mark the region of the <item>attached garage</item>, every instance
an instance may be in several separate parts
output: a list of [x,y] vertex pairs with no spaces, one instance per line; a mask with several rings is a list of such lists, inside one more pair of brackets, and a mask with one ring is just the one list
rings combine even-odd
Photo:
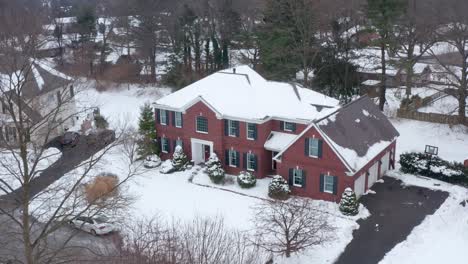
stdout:
[[368,188],[372,187],[372,186],[378,179],[378,167],[379,163],[377,162],[369,169],[368,184]]
[[364,173],[360,175],[359,178],[356,179],[354,185],[354,189],[355,193],[358,198],[364,194],[365,192],[365,185],[366,173]]
[[390,158],[390,152],[388,152],[382,157],[381,162],[380,177],[382,177],[387,172],[389,168]]

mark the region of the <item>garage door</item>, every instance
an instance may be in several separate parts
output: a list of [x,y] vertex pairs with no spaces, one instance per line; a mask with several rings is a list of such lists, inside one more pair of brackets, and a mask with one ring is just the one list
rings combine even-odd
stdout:
[[382,161],[380,173],[381,178],[388,170],[389,168],[389,166],[390,152],[388,152],[383,156],[381,161]]
[[368,187],[369,189],[378,179],[378,162],[376,162],[369,170]]
[[356,180],[354,184],[354,189],[355,193],[358,198],[364,194],[365,190],[365,183],[366,173],[364,173],[357,179]]

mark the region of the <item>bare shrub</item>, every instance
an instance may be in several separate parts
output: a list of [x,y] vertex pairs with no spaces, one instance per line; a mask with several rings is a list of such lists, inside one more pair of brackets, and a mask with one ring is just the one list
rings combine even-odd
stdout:
[[85,192],[87,201],[91,204],[97,203],[101,200],[104,200],[110,197],[114,197],[118,195],[118,189],[119,181],[118,176],[111,173],[103,173],[95,177],[96,178],[92,182],[85,185]]
[[321,244],[331,239],[331,234],[334,228],[328,224],[327,214],[317,206],[313,205],[309,199],[294,198],[286,202],[280,201],[268,201],[254,206],[255,214],[253,219],[256,229],[257,240],[256,244],[262,248],[273,253],[277,253],[286,255],[286,257],[290,257],[292,253],[299,252],[316,245]]

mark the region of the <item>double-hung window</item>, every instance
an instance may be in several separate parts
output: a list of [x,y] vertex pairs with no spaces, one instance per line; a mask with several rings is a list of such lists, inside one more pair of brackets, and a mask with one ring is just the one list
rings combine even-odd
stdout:
[[160,124],[163,125],[167,125],[168,123],[167,117],[167,113],[166,110],[161,109],[160,111],[159,109],[160,119]]
[[290,122],[284,122],[284,126],[283,129],[284,131],[293,132],[295,129],[295,124]]
[[246,166],[247,170],[251,171],[255,171],[256,163],[256,158],[254,154],[252,153],[247,153],[246,160]]
[[319,139],[314,138],[310,138],[309,141],[309,156],[312,157],[319,157]]
[[256,138],[256,124],[248,123],[247,124],[247,139],[250,140],[255,140]]
[[303,187],[304,183],[304,178],[303,180],[304,175],[303,170],[299,169],[295,168],[297,169],[293,169],[293,185],[297,187]]
[[236,137],[238,133],[238,125],[237,127],[238,122],[232,120],[228,120],[228,135],[232,137]]
[[238,161],[237,153],[236,151],[231,149],[230,151],[229,149],[229,166],[233,167],[237,167]]
[[180,112],[174,112],[174,115],[175,127],[180,128],[182,128],[182,113]]
[[177,139],[179,140],[176,140],[175,145],[176,148],[178,146],[183,147],[183,141],[181,139]]
[[208,122],[207,118],[200,116],[199,115],[196,119],[196,131],[200,133],[208,133]]
[[170,149],[169,151],[169,139],[165,138],[161,138],[161,151],[164,153],[169,153]]
[[334,193],[334,186],[335,182],[334,180],[334,176],[326,175],[324,175],[324,184],[323,188],[324,192],[330,193]]

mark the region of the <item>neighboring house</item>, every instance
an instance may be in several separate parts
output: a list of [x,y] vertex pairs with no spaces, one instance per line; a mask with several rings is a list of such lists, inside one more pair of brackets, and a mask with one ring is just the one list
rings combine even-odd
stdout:
[[162,159],[170,159],[176,146],[182,146],[186,154],[197,164],[205,162],[214,151],[223,162],[227,173],[236,175],[243,170],[251,171],[260,178],[272,175],[280,175],[289,181],[294,194],[334,201],[339,201],[341,194],[346,187],[354,188],[360,196],[394,163],[396,139],[398,133],[387,119],[366,96],[340,108],[337,100],[297,85],[268,81],[247,66],[242,66],[237,68],[220,71],[159,100],[154,104],[156,115],[156,128],[159,138]]
[[[48,134],[49,139],[59,135],[66,131],[75,125],[76,120],[74,116],[76,109],[74,97],[75,93],[72,78],[54,69],[48,61],[35,61],[30,64],[31,69],[22,71],[30,74],[23,74],[19,71],[15,73],[10,73],[0,72],[0,84],[4,93],[2,94],[5,105],[0,102],[1,111],[0,116],[0,135],[10,146],[14,146],[17,142],[17,133],[14,122],[8,110],[9,107],[8,102],[13,102],[14,112],[18,111],[18,104],[15,102],[21,102],[25,116],[29,126],[35,131],[31,136],[31,141],[39,143],[44,143],[45,136]],[[21,98],[18,98],[17,94],[7,90],[17,88],[19,84],[23,84]],[[55,124],[51,129],[47,126],[52,124]],[[14,76],[21,76],[18,78],[10,78]],[[7,97],[11,99],[4,99]]]

